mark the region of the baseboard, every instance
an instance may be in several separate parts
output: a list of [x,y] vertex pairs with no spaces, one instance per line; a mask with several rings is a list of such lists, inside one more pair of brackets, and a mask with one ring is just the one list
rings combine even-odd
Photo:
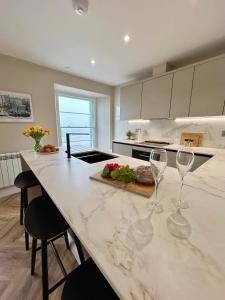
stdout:
[[20,192],[20,189],[19,189],[14,186],[10,186],[12,187],[8,187],[0,189],[0,198],[12,195],[16,193]]

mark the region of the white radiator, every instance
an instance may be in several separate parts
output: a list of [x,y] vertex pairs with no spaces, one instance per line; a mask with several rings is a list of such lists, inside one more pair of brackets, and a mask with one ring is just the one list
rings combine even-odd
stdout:
[[8,153],[4,154],[0,154],[0,189],[3,188],[9,187],[14,185],[14,181],[17,175],[22,171],[21,167],[20,154],[18,153]]

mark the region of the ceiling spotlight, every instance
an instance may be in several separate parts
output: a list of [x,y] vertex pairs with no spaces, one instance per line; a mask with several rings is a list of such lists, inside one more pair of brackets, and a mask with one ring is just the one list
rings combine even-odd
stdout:
[[73,7],[76,13],[79,15],[83,16],[87,14],[88,8],[88,0],[72,0]]
[[130,41],[130,36],[128,34],[124,36],[124,42],[127,43]]
[[92,65],[95,65],[95,60],[93,59],[90,61]]

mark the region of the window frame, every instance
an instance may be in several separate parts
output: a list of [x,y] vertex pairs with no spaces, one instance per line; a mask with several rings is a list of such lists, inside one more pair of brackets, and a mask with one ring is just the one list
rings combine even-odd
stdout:
[[61,131],[60,120],[59,101],[59,97],[65,97],[75,99],[73,98],[78,99],[86,101],[92,102],[92,106],[93,110],[92,112],[93,116],[93,127],[94,135],[93,144],[93,148],[96,148],[97,142],[97,130],[96,105],[96,98],[78,94],[59,91],[55,91],[55,95],[56,113],[57,133],[58,140],[58,144],[61,148],[62,146],[62,140]]

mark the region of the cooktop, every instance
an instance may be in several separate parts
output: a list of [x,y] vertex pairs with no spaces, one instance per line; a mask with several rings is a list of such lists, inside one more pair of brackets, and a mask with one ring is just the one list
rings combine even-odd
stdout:
[[147,140],[143,142],[141,142],[138,144],[153,146],[160,147],[170,145],[170,144],[169,142],[155,141]]

